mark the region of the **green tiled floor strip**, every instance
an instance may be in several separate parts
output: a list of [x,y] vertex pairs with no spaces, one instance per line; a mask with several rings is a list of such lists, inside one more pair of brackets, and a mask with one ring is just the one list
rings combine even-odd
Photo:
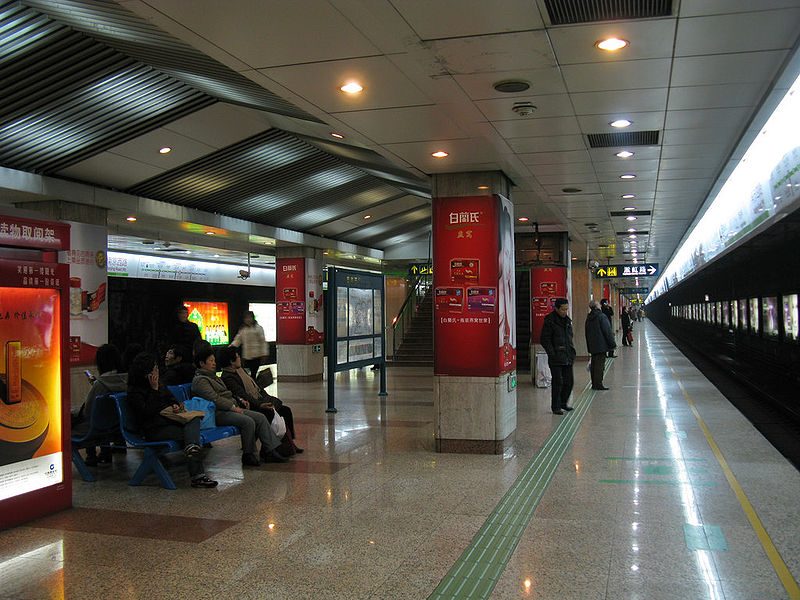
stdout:
[[[502,499],[451,569],[430,596],[428,600],[451,599],[485,599],[489,597],[517,544],[547,486],[590,406],[595,393],[587,385],[578,396],[572,412],[564,415],[542,447]],[[612,361],[608,361],[607,371]]]

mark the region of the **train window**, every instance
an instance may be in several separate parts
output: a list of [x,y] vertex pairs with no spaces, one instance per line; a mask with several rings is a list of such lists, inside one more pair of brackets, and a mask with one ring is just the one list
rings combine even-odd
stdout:
[[747,301],[743,299],[738,301],[739,321],[739,328],[743,331],[747,329],[747,313],[746,315],[747,307]]
[[749,329],[750,333],[754,334],[758,334],[759,330],[759,317],[760,315],[758,298],[750,298],[749,301]]
[[783,296],[784,329],[785,335],[785,339],[790,340],[798,340],[800,321],[800,315],[798,311],[799,298],[797,294]]
[[777,338],[779,334],[778,325],[777,297],[764,297],[762,300],[762,319],[764,335],[767,337]]
[[730,306],[728,301],[721,302],[722,308],[721,312],[722,316],[722,323],[723,327],[728,328],[730,323]]
[[723,325],[722,304],[720,301],[717,301],[715,306],[716,310],[715,319],[715,324],[719,325]]
[[731,314],[730,312],[731,320],[731,326],[734,330],[738,327],[739,319],[739,301],[734,299],[731,303]]

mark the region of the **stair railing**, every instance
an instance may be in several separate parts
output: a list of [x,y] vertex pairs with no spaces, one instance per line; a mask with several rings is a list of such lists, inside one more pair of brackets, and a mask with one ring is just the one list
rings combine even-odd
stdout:
[[392,355],[395,355],[406,334],[417,311],[419,305],[428,293],[432,285],[432,275],[428,274],[421,274],[415,278],[409,292],[399,310],[397,316],[394,317],[392,322],[393,340],[393,350]]

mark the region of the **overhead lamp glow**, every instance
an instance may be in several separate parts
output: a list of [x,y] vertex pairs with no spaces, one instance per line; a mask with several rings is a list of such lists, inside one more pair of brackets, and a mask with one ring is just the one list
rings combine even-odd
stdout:
[[528,217],[520,217],[519,216],[518,221],[522,222],[526,222],[530,220],[529,219]]
[[634,179],[636,176],[633,174],[624,174],[620,176],[620,179]]
[[631,239],[635,239],[638,237],[634,234],[632,234],[628,236],[630,240]]
[[607,39],[599,41],[595,44],[597,48],[606,51],[615,51],[625,47],[630,43],[626,40],[617,38],[607,38]]
[[353,94],[359,93],[363,90],[362,86],[355,82],[348,82],[347,84],[340,86],[340,90],[346,93]]
[[366,215],[364,215],[363,219],[367,220],[368,219],[369,219],[373,216],[369,214]]
[[629,221],[633,221],[637,220],[637,217],[632,215],[625,218]]
[[168,146],[164,146],[159,149],[159,153],[162,154],[167,154],[171,152],[172,150],[172,148]]
[[630,228],[627,230],[629,233],[633,233],[636,232],[636,229],[634,228]]
[[634,156],[635,153],[630,151],[624,150],[615,154],[617,157],[622,158],[628,158]]
[[632,211],[636,210],[636,207],[630,206],[624,207],[624,210],[627,211]]
[[635,198],[635,195],[633,194],[625,194],[620,197],[623,199],[630,199]]
[[449,156],[449,153],[446,152],[442,150],[440,150],[430,154],[434,157],[439,158],[443,158]]
[[217,258],[221,256],[219,254],[215,254],[214,253],[213,257]]
[[205,234],[211,236],[215,235],[215,232],[211,231],[206,231]]
[[330,135],[335,138],[339,139],[343,139],[344,137],[342,134],[331,132]]
[[617,128],[625,128],[631,125],[632,123],[633,122],[626,119],[619,119],[609,123],[610,126]]
[[482,185],[477,187],[478,190],[485,190],[489,189],[489,186],[485,185]]
[[137,218],[133,216],[130,216],[126,218],[126,221],[130,222],[134,222],[137,221]]

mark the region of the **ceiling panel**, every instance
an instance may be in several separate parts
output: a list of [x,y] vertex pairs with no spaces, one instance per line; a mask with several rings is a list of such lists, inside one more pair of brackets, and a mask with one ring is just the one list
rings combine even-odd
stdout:
[[[507,71],[500,71],[470,74],[454,74],[453,78],[472,100],[476,100],[496,98],[508,98],[558,94],[565,94],[566,90],[560,69],[554,66],[537,69],[524,68]],[[505,93],[495,90],[493,86],[498,82],[512,79],[527,81],[531,86],[528,90],[514,93]]]
[[434,40],[427,42],[438,63],[450,74],[468,74],[492,72],[504,72],[525,69],[537,69],[555,66],[554,58],[550,47],[547,32],[543,31],[528,31],[491,35],[493,34],[450,39]]
[[625,90],[633,88],[661,88],[670,75],[671,62],[669,58],[645,60],[630,60],[600,63],[564,65],[562,70],[568,91],[574,93],[607,90]]
[[465,138],[469,136],[440,108],[435,106],[415,106],[401,108],[374,110],[366,110],[342,113],[336,113],[337,118],[380,144],[404,142],[417,142],[431,139],[442,140]]
[[[611,62],[619,60],[636,60],[671,57],[676,22],[672,19],[654,19],[650,20],[599,23],[552,28],[548,30],[555,53],[561,65],[577,64],[597,62]],[[595,48],[595,42],[614,36],[627,40],[635,40],[636,44],[631,44],[624,53],[602,53]]]
[[[512,0],[498,0],[488,3],[483,0],[438,0],[435,4],[425,0],[405,0],[395,3],[396,8],[421,39],[427,40],[478,35],[534,29],[543,29],[544,25],[537,11],[530,9],[529,5]],[[457,14],[461,18],[453,18]]]
[[688,87],[675,87],[670,90],[668,107],[670,111],[681,110],[739,107],[745,106],[750,107],[754,106],[763,92],[763,85],[754,83],[748,84],[712,85]]

